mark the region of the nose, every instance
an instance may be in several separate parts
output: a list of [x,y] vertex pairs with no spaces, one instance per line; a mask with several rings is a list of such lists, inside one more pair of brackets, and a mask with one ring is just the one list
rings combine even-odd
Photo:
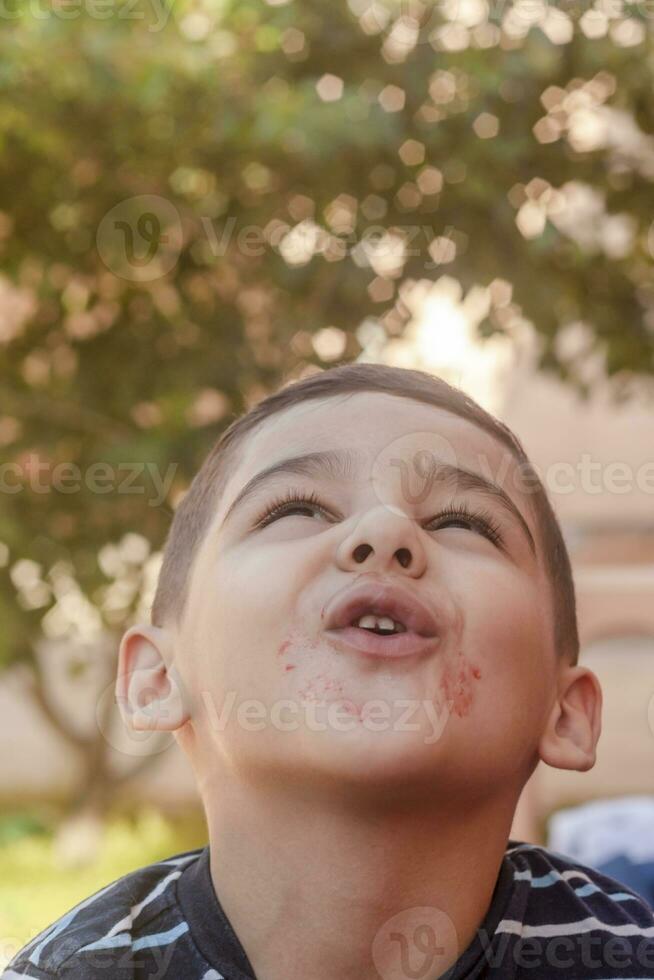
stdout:
[[403,568],[407,568],[412,576],[422,575],[425,569],[426,555],[415,525],[415,521],[400,511],[387,505],[382,505],[368,511],[348,536],[338,545],[337,562],[342,569],[347,570],[355,569],[365,563],[365,570],[384,571],[394,567],[396,562]]

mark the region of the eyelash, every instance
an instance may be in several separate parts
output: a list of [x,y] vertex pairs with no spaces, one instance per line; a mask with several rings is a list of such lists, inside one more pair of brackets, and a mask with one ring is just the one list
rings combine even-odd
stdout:
[[[467,522],[480,531],[496,545],[503,545],[504,540],[499,526],[491,514],[485,511],[472,511],[462,504],[457,506],[449,505],[432,519],[429,523],[441,518],[459,519]],[[317,494],[313,491],[307,494],[291,488],[284,496],[273,501],[256,520],[254,524],[254,529],[259,529],[267,526],[277,518],[293,509],[292,505],[308,505],[320,510],[324,513],[328,513]]]

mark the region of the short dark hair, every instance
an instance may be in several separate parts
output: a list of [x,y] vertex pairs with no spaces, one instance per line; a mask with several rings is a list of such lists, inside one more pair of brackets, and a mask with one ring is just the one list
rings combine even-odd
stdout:
[[551,588],[555,649],[576,664],[579,651],[575,590],[569,557],[560,527],[543,485],[518,439],[509,428],[480,406],[464,392],[438,377],[423,371],[379,364],[351,362],[315,372],[298,380],[288,382],[229,424],[212,447],[175,512],[167,538],[151,615],[153,626],[171,622],[179,624],[185,607],[192,565],[202,539],[215,513],[228,479],[237,464],[239,451],[245,439],[260,423],[292,406],[311,400],[359,392],[379,392],[407,398],[445,410],[473,423],[507,446],[521,465],[521,473],[527,479],[540,539],[543,557]]

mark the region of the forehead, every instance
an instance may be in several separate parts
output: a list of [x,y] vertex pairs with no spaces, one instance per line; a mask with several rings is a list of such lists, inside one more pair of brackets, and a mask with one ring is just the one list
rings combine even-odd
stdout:
[[321,450],[353,449],[358,457],[357,473],[361,483],[391,475],[418,480],[427,473],[431,462],[444,462],[474,471],[502,487],[520,510],[535,536],[534,517],[519,462],[509,447],[474,423],[443,409],[405,397],[375,392],[358,392],[313,400],[295,405],[265,420],[242,444],[238,464],[226,483],[219,510],[221,515],[226,512],[242,487],[259,472],[281,460]]

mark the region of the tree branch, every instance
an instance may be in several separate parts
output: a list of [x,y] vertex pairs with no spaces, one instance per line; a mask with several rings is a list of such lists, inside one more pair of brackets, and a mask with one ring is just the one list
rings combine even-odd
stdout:
[[89,746],[88,740],[73,730],[63,719],[48,697],[46,693],[42,678],[37,670],[32,667],[27,667],[27,690],[42,713],[55,730],[67,740],[74,748],[87,750]]

